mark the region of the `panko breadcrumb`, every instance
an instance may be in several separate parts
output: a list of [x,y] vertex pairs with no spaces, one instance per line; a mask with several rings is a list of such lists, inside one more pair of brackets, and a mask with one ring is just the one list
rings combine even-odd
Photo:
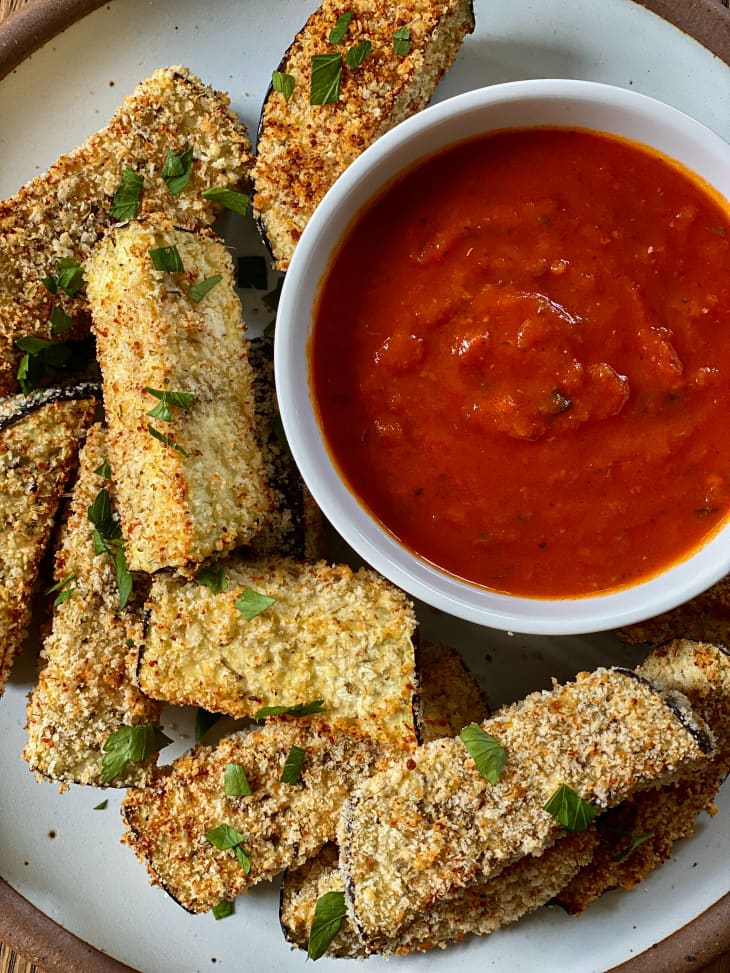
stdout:
[[[184,67],[170,67],[158,70],[127,97],[107,126],[70,153],[59,158],[46,173],[35,178],[0,206],[0,393],[16,389],[15,371],[20,355],[15,346],[16,339],[29,335],[55,340],[49,317],[56,306],[76,320],[76,329],[63,338],[83,332],[89,326],[88,308],[83,290],[71,298],[60,289],[54,296],[41,281],[58,274],[59,261],[69,257],[84,262],[106,228],[114,223],[109,209],[127,167],[144,180],[138,216],[163,213],[180,226],[195,228],[211,224],[220,207],[201,195],[212,186],[234,189],[248,178],[251,160],[247,131],[229,106],[229,96],[213,90]],[[169,150],[180,154],[192,148],[192,165],[189,182],[177,195],[171,193],[161,174]]]
[[61,390],[53,389],[27,396],[17,396],[0,403],[0,697],[4,690],[12,664],[24,641],[31,616],[32,596],[41,560],[51,534],[58,504],[75,465],[78,449],[86,428],[91,423],[100,391],[98,386],[84,385]]
[[[57,583],[67,579],[68,596],[54,610],[51,631],[42,644],[40,677],[30,696],[27,711],[28,740],[22,756],[39,776],[61,782],[102,786],[103,745],[111,733],[126,725],[158,724],[161,705],[144,697],[133,683],[138,641],[142,639],[142,619],[135,601],[120,613],[117,581],[109,554],[94,554],[93,529],[87,510],[103,487],[114,500],[113,485],[99,472],[107,457],[105,431],[99,426],[92,427],[81,455],[79,475],[73,490],[70,515],[64,526],[53,572]],[[110,782],[111,787],[145,783],[156,761],[156,753],[142,764],[130,763],[124,772]]]
[[[426,105],[439,82],[456,57],[465,35],[474,30],[473,0],[325,0],[311,16],[286,53],[278,70],[294,78],[295,86],[288,102],[282,93],[271,89],[262,108],[254,173],[254,210],[279,269],[286,270],[304,228],[326,191],[363,150],[385,132]],[[312,56],[341,53],[343,61],[339,100],[334,104],[310,105],[310,91]],[[348,50],[367,39],[373,48],[357,68],[348,68],[344,62]],[[328,38],[339,16],[352,10],[353,16],[342,42],[333,45]],[[408,52],[399,55],[394,49],[394,32],[406,31]]]

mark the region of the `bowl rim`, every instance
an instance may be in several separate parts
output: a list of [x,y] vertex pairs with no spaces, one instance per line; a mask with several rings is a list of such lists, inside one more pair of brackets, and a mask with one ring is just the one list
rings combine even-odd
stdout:
[[[509,82],[469,91],[428,107],[385,133],[350,165],[323,198],[304,230],[286,274],[278,308],[274,355],[277,392],[283,426],[293,456],[317,504],[340,535],[366,562],[411,595],[447,613],[489,627],[526,634],[575,635],[620,628],[667,611],[707,589],[730,570],[730,516],[701,547],[657,575],[633,585],[594,594],[565,598],[522,597],[494,592],[448,574],[400,544],[346,485],[327,449],[316,415],[307,366],[304,381],[296,380],[306,353],[312,322],[311,308],[330,255],[359,213],[387,184],[420,160],[477,133],[471,132],[442,140],[443,132],[454,131],[457,121],[474,120],[484,113],[514,112],[517,119],[550,105],[551,119],[564,115],[566,120],[540,123],[571,127],[571,118],[592,108],[622,125],[595,124],[594,131],[613,131],[677,158],[662,146],[681,140],[688,153],[699,157],[701,166],[681,164],[696,171],[730,207],[730,147],[719,135],[681,111],[640,92],[600,82],[566,79],[538,79]],[[535,122],[484,126],[484,131],[536,126]],[[407,160],[394,167],[393,160],[402,156]],[[424,149],[436,135],[435,148]]]

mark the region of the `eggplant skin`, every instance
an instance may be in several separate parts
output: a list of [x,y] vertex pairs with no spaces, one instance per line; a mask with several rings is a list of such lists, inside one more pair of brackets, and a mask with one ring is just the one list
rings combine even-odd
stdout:
[[3,400],[0,404],[0,432],[49,405],[56,403],[94,399],[101,402],[101,388],[98,383],[90,382],[82,382],[72,385],[46,388],[32,392],[28,395],[19,395]]
[[[254,194],[253,213],[277,268],[286,271],[297,243],[312,213],[334,181],[373,141],[400,122],[426,106],[437,85],[454,60],[466,35],[474,30],[473,0],[447,0],[426,4],[408,0],[326,0],[308,20],[283,57],[278,70],[295,77],[295,88],[288,102],[270,86],[263,105],[258,130],[257,156],[253,170]],[[339,50],[343,53],[366,38],[373,48],[356,70],[343,65],[338,103],[323,105],[309,104],[312,55]],[[332,45],[328,37],[339,16],[349,10],[354,14],[341,45]],[[408,29],[411,49],[404,57],[393,51],[393,33],[400,28]]]

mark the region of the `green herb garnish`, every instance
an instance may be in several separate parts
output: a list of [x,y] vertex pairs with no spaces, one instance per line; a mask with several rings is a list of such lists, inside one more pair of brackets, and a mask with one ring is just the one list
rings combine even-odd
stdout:
[[403,57],[409,54],[411,47],[410,33],[407,27],[403,26],[395,31],[393,35],[393,51],[398,56]]
[[628,834],[625,836],[629,838],[629,844],[613,857],[613,862],[618,863],[623,861],[640,845],[654,836],[654,832],[639,834]]
[[306,754],[305,750],[293,744],[286,758],[284,766],[280,778],[281,782],[288,784],[295,784],[299,782],[304,761]]
[[570,831],[576,832],[586,830],[590,825],[598,812],[598,808],[581,798],[574,789],[563,783],[557,789],[544,806],[544,810],[551,814],[563,827]]
[[91,809],[94,810],[105,810],[108,804],[108,799],[105,799]]
[[225,569],[222,562],[217,562],[201,568],[197,573],[194,580],[198,583],[209,588],[213,594],[217,595],[228,589],[228,584],[225,575]]
[[476,723],[472,723],[461,731],[460,737],[473,760],[481,776],[492,784],[496,783],[506,763],[506,751],[494,737],[488,734]]
[[348,68],[354,69],[360,66],[364,60],[370,53],[372,49],[372,44],[369,40],[365,39],[348,49],[345,59],[345,63]]
[[272,74],[272,86],[275,91],[283,94],[286,102],[289,101],[296,85],[296,80],[292,75],[276,70]]
[[191,287],[188,292],[188,297],[196,303],[200,302],[223,278],[219,273],[210,277],[204,279],[198,282]]
[[54,607],[60,606],[64,602],[73,595],[75,591],[75,587],[69,587],[70,583],[76,578],[76,572],[71,572],[63,579],[47,589],[44,593],[47,595],[56,592],[58,593],[53,603]]
[[169,148],[161,172],[161,176],[173,196],[179,195],[189,182],[192,170],[193,154],[193,149],[189,148],[178,154]]
[[97,475],[105,479],[110,479],[112,475],[112,471],[109,462],[105,460],[93,471],[95,475]]
[[226,208],[243,216],[247,214],[250,203],[250,196],[224,187],[211,187],[202,192],[203,198],[213,201]]
[[124,543],[121,537],[121,527],[118,521],[113,518],[110,495],[106,489],[102,489],[97,495],[92,505],[88,507],[88,518],[95,528],[92,535],[95,555],[106,553],[110,556],[114,568],[119,594],[119,609],[124,610],[133,589],[133,578],[127,566]]
[[252,791],[244,769],[240,764],[234,763],[227,763],[224,772],[224,791],[227,796],[252,796]]
[[344,38],[354,15],[353,11],[349,10],[339,16],[334,26],[329,33],[328,37],[330,44],[339,44]]
[[211,910],[213,915],[216,920],[220,920],[233,914],[234,907],[232,902],[223,898],[218,904],[213,906]]
[[108,783],[120,774],[130,762],[142,762],[172,742],[169,738],[156,727],[150,724],[123,726],[111,734],[103,745],[102,773],[101,777],[102,783]]
[[308,957],[313,960],[320,958],[326,951],[340,929],[342,921],[346,914],[345,897],[344,892],[333,891],[324,894],[317,899],[313,921],[310,930],[307,952]]
[[319,105],[335,103],[339,100],[340,83],[342,70],[342,59],[339,53],[313,55],[311,61],[310,105]]
[[159,271],[174,273],[179,273],[184,271],[183,263],[177,246],[170,246],[150,249],[149,254],[154,268]]
[[248,854],[242,846],[245,839],[233,828],[225,823],[205,832],[205,838],[217,849],[222,851],[231,850],[234,854],[245,873],[249,874],[251,865]]
[[161,432],[152,426],[148,424],[147,429],[150,435],[154,438],[176,450],[185,457],[189,457],[189,453],[181,446],[172,439]]
[[54,342],[32,336],[25,336],[15,342],[16,346],[24,353],[19,362],[17,373],[17,377],[22,392],[26,395],[40,387],[46,368],[58,369],[64,367],[71,357],[71,350],[68,345],[58,342]]
[[45,277],[40,280],[50,293],[57,294],[59,288],[71,297],[75,297],[85,285],[85,281],[82,266],[75,258],[67,257],[60,260],[58,264],[58,275]]
[[212,713],[202,707],[198,707],[196,714],[194,733],[194,737],[196,744],[201,742],[206,733],[221,719],[220,715]]
[[276,599],[268,596],[256,591],[250,587],[246,587],[234,602],[235,606],[248,622],[263,612],[276,602]]
[[144,391],[159,400],[157,405],[151,410],[147,412],[148,416],[159,419],[166,422],[174,422],[174,417],[169,408],[169,404],[182,409],[187,409],[191,407],[195,400],[195,394],[169,390],[160,390],[145,386]]
[[320,699],[306,703],[302,703],[289,706],[284,705],[264,707],[258,710],[254,715],[254,719],[258,720],[273,716],[286,715],[299,717],[326,712],[326,708],[324,705],[324,700]]
[[136,217],[140,202],[143,188],[143,177],[138,174],[128,167],[124,171],[121,178],[121,182],[113,198],[110,213],[111,218],[123,223]]
[[55,306],[52,310],[49,321],[50,321],[52,334],[56,334],[60,335],[66,333],[73,328],[76,320],[70,316],[59,306]]

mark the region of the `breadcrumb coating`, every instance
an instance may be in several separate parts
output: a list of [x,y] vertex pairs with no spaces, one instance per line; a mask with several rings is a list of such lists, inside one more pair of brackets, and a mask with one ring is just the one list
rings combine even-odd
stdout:
[[93,417],[98,389],[85,388],[65,393],[77,396],[77,400],[58,401],[55,389],[29,397],[17,396],[0,403],[0,697],[3,693],[14,660],[22,647],[30,622],[33,590],[38,576],[39,566],[51,534],[60,499],[74,468],[80,441]]
[[[324,0],[295,38],[278,69],[296,80],[293,92],[287,103],[283,94],[271,89],[265,100],[260,121],[254,175],[254,209],[279,270],[287,269],[298,240],[316,207],[340,174],[378,137],[426,105],[439,82],[456,57],[465,35],[475,29],[472,0]],[[366,39],[372,44],[372,50],[357,68],[342,67],[339,99],[335,104],[310,105],[312,56],[340,52],[344,60],[347,50]],[[333,46],[328,37],[339,16],[351,10],[354,14],[343,41]],[[393,35],[396,30],[407,30],[410,42],[408,53],[401,57],[394,52]]]
[[[248,359],[240,301],[234,290],[233,265],[225,244],[211,233],[197,234],[174,228],[164,220],[134,222],[110,232],[87,263],[88,293],[103,379],[105,409],[110,432],[109,455],[114,472],[120,513],[130,569],[151,572],[170,566],[190,575],[205,558],[248,542],[264,525],[274,503],[266,482],[263,454],[255,434],[253,376]],[[150,251],[175,247],[185,270],[179,274],[154,269]],[[190,406],[169,405],[169,420],[151,416],[163,392],[192,394]],[[195,302],[188,293],[198,282],[220,278],[201,300]]]
[[690,639],[702,642],[730,645],[730,575],[727,575],[704,592],[669,612],[630,626],[617,632],[619,638],[631,644],[647,643],[651,645],[657,645],[673,639]]
[[[140,687],[151,697],[178,704],[194,705],[236,717],[254,716],[261,707],[299,704],[322,698],[327,709],[325,718],[331,726],[356,724],[363,733],[411,748],[416,744],[413,710],[416,682],[413,641],[416,623],[412,605],[398,589],[372,571],[363,568],[356,572],[346,565],[311,564],[273,557],[251,562],[236,557],[223,562],[227,588],[219,594],[200,584],[162,575],[154,580],[146,607],[149,621],[138,673]],[[235,604],[247,588],[275,601],[249,620]]]
[[[119,612],[119,592],[110,557],[106,553],[95,555],[88,509],[102,488],[108,490],[114,502],[113,484],[95,471],[107,459],[106,434],[99,424],[91,429],[81,454],[79,474],[74,487],[69,518],[63,527],[60,545],[56,555],[54,575],[58,583],[72,575],[66,588],[72,592],[54,611],[50,634],[44,639],[38,683],[30,695],[27,711],[28,740],[22,756],[39,776],[58,781],[64,786],[72,782],[102,787],[102,747],[111,733],[126,725],[159,724],[160,704],[145,698],[133,683],[138,643],[142,637],[142,621],[137,602],[132,601],[125,611]],[[129,764],[123,773],[111,781],[110,786],[142,785],[148,778],[156,761],[156,754],[142,764]]]
[[[236,188],[249,177],[251,158],[247,131],[229,106],[229,96],[213,90],[183,66],[159,69],[128,96],[107,126],[19,190],[15,196],[0,203],[0,365],[0,394],[17,389],[15,373],[19,355],[14,341],[31,334],[49,340],[55,339],[49,319],[55,306],[76,320],[76,328],[63,337],[77,336],[89,328],[88,307],[83,290],[73,298],[60,291],[53,296],[41,281],[58,273],[59,260],[72,257],[83,264],[105,230],[114,223],[109,210],[125,169],[130,168],[145,181],[138,216],[161,213],[182,227],[197,228],[211,224],[220,207],[201,196],[203,190],[217,186]],[[180,154],[190,148],[194,155],[189,183],[175,196],[160,175],[169,150]]]
[[376,951],[436,900],[455,896],[459,889],[492,876],[525,855],[540,855],[561,835],[560,825],[543,807],[562,783],[601,810],[625,800],[635,789],[667,781],[676,773],[699,764],[713,748],[707,727],[694,719],[685,700],[665,696],[629,671],[600,669],[591,674],[580,673],[575,682],[536,694],[505,708],[481,726],[506,749],[507,762],[496,784],[490,785],[479,774],[461,739],[435,741],[360,785],[343,810],[337,833],[349,910],[365,943]]

